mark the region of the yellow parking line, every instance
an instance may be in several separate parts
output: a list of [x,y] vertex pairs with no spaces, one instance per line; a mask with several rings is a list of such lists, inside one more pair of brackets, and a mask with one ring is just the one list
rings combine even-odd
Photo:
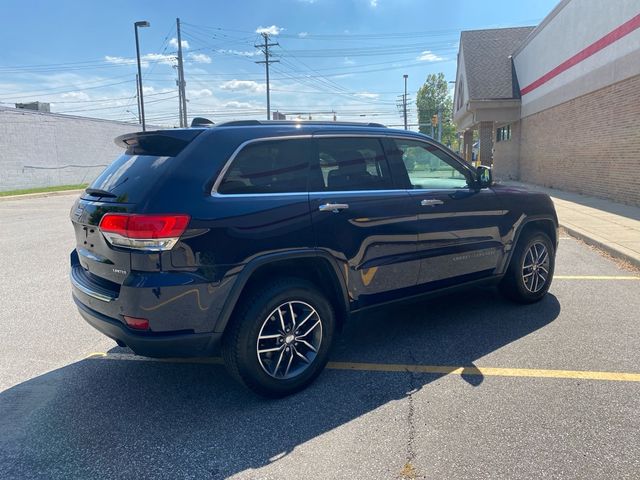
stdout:
[[640,280],[640,276],[608,275],[610,276],[604,275],[554,275],[554,280]]
[[327,368],[345,370],[392,372],[404,372],[465,375],[488,376],[519,377],[575,379],[616,381],[640,382],[640,373],[589,371],[563,370],[533,369],[509,368],[481,367],[453,366],[416,365],[408,364],[392,364],[358,363],[329,362]]
[[[468,366],[448,366],[408,364],[364,363],[354,362],[329,362],[326,368],[336,370],[343,370],[377,372],[406,372],[419,373],[485,376],[514,377],[547,378],[572,379],[607,381],[640,382],[640,373],[565,370],[482,367]],[[211,364],[220,365],[224,363],[220,357],[200,358],[179,358],[157,359],[129,354],[124,354],[96,352],[89,355],[86,359],[107,360],[142,361],[151,362],[200,364]]]

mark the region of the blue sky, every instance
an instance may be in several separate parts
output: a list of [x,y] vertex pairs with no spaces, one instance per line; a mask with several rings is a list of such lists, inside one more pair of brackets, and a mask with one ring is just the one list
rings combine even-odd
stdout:
[[[175,85],[176,17],[182,20],[189,115],[204,115],[217,122],[237,118],[265,118],[264,66],[253,63],[263,58],[253,45],[259,39],[258,28],[268,29],[280,45],[271,50],[280,63],[271,66],[272,110],[330,120],[334,110],[339,120],[376,121],[397,126],[402,120],[395,103],[403,90],[403,74],[409,74],[408,89],[411,101],[428,73],[444,72],[448,80],[455,80],[456,54],[461,30],[538,24],[551,10],[558,0],[535,0],[516,2],[509,0],[486,0],[430,1],[395,0],[145,1],[126,0],[92,1],[3,0],[0,40],[5,47],[0,55],[0,106],[10,106],[15,102],[37,100],[51,102],[55,112],[127,121],[136,121],[134,21],[148,20],[152,27],[140,30],[146,110],[149,123],[172,126],[177,123],[177,93]],[[410,121],[415,121],[415,104],[411,102]]]

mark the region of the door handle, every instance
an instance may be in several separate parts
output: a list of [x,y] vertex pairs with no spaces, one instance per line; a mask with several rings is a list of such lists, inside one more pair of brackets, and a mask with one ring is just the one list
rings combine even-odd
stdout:
[[442,205],[444,202],[442,200],[436,199],[423,199],[420,203],[421,206],[431,206]]
[[319,207],[319,211],[330,211],[334,213],[338,213],[341,210],[350,208],[348,204],[336,203],[327,203],[325,204],[321,204]]

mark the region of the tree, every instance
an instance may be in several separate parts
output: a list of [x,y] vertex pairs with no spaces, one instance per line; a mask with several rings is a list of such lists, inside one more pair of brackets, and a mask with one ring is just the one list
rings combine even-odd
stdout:
[[427,75],[426,81],[418,91],[416,99],[418,113],[419,131],[431,136],[431,120],[433,116],[438,114],[438,110],[441,109],[442,131],[442,143],[454,148],[457,144],[457,139],[456,128],[452,121],[453,100],[449,94],[448,85],[444,73],[440,73]]

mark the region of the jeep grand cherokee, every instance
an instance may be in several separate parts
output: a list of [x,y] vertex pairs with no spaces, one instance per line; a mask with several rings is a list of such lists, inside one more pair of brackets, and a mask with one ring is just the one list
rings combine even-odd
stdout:
[[149,356],[209,356],[220,350],[231,374],[258,394],[281,397],[304,388],[324,369],[337,330],[355,312],[390,302],[480,284],[494,284],[511,300],[523,303],[537,302],[546,294],[552,280],[557,239],[557,218],[549,196],[494,184],[488,167],[474,168],[446,148],[424,135],[371,124],[239,121],[208,127],[133,133],[116,139],[125,151],[84,192],[70,211],[78,245],[71,255],[73,297],[82,316],[97,329],[137,354]]

